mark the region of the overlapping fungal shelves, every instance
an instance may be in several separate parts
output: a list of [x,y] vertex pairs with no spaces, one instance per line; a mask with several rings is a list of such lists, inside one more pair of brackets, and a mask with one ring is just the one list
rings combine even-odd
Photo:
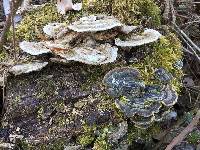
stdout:
[[[177,92],[170,87],[170,85],[164,84],[160,82],[156,85],[146,85],[140,77],[139,71],[133,68],[116,68],[105,75],[103,82],[106,86],[108,94],[115,98],[115,103],[118,108],[124,113],[126,117],[130,118],[134,122],[137,127],[145,128],[153,122],[157,120],[154,114],[158,114],[161,115],[160,118],[167,114],[161,110],[165,107],[171,107],[177,102],[178,96]],[[166,72],[162,72],[157,79],[159,80],[161,79],[166,81],[169,83]],[[162,114],[158,112],[162,111]],[[155,74],[158,74],[156,71]]]

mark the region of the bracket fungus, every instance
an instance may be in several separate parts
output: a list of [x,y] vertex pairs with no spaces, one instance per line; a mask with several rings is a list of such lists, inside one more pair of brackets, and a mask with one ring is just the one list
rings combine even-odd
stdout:
[[29,54],[34,55],[38,55],[47,53],[51,52],[49,51],[51,50],[46,47],[44,42],[40,42],[36,43],[38,42],[32,42],[24,41],[20,43],[19,46],[23,51]]
[[153,122],[162,119],[157,119],[163,117],[166,111],[163,111],[163,107],[168,110],[172,106],[177,102],[178,96],[177,92],[169,85],[161,82],[157,85],[145,85],[144,81],[141,80],[139,71],[133,68],[125,67],[117,68],[110,71],[105,75],[103,82],[105,84],[106,88],[108,94],[115,98],[115,103],[117,107],[124,113],[126,117],[130,118],[134,122],[137,127],[145,128],[149,126]]
[[144,82],[139,79],[139,77],[140,75],[138,70],[131,68],[127,68],[127,67],[125,68],[117,68],[112,70],[106,74],[103,80],[103,83],[107,86],[108,92],[111,96],[115,97],[119,97],[124,95],[128,96],[129,95],[133,95],[133,93],[136,95],[138,95],[143,88],[145,87]]
[[48,24],[43,27],[43,32],[50,37],[54,37],[58,38],[62,36],[62,34],[67,33],[68,31],[67,25],[64,23],[50,23]]
[[163,68],[159,68],[155,71],[154,75],[155,74],[156,79],[157,79],[162,82],[167,83],[169,83],[173,78],[172,74],[168,72],[168,71]]
[[183,68],[183,60],[180,59],[176,61],[173,65],[174,68],[180,70]]
[[135,34],[133,33],[130,37],[125,40],[121,40],[120,38],[115,39],[115,43],[117,46],[124,47],[133,47],[142,45],[150,43],[156,41],[162,36],[158,31],[151,29],[145,29],[143,33],[141,35]]
[[104,64],[108,63],[113,62],[115,61],[117,57],[117,53],[118,49],[117,47],[114,47],[107,43],[108,44],[103,44],[95,45],[94,47],[86,46],[81,47],[77,47],[67,50],[59,51],[55,51],[56,54],[67,60],[69,60],[81,62],[86,64],[97,65]]
[[121,28],[121,32],[126,33],[124,34],[128,34],[132,32],[138,28],[138,26],[133,26],[123,25]]
[[96,44],[94,41],[88,42],[80,46],[74,47],[70,47],[66,41],[61,41],[57,40],[57,43],[53,42],[54,41],[39,42],[37,43],[33,42],[29,42],[23,41],[25,42],[20,43],[20,48],[24,51],[32,55],[38,55],[51,52],[69,61],[76,61],[81,62],[86,64],[97,65],[110,63],[115,61],[117,57],[117,54],[118,48],[107,43],[105,44]]
[[92,16],[88,16],[80,18],[79,21],[76,21],[69,25],[68,28],[71,30],[78,32],[92,32],[103,31],[111,29],[116,27],[120,27],[122,25],[120,21],[112,16],[100,15],[90,15]]
[[31,63],[18,64],[10,68],[9,72],[13,73],[14,75],[18,75],[28,73],[35,71],[39,71],[40,70],[46,66],[47,66],[48,62],[29,62]]

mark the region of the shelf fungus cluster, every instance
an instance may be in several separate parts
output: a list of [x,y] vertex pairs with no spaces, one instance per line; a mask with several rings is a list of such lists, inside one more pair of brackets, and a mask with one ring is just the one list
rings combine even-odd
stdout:
[[[161,35],[159,32],[152,29],[146,29],[142,35],[138,35],[131,33],[138,27],[134,26],[128,26],[124,25],[117,19],[112,16],[100,15],[93,15],[89,16],[83,17],[76,21],[68,25],[64,23],[49,23],[43,27],[43,31],[47,36],[51,40],[39,42],[32,42],[24,41],[19,44],[20,47],[23,51],[32,55],[39,55],[47,53],[51,53],[64,59],[68,61],[76,61],[87,64],[94,65],[98,65],[110,63],[114,62],[117,58],[118,46],[122,47],[127,46],[129,47],[149,43],[157,40]],[[121,34],[131,34],[131,40],[127,41],[121,41],[117,36]],[[109,35],[105,33],[109,30]],[[115,40],[115,46],[113,44]],[[99,41],[104,41],[100,43]]]
[[100,44],[93,38],[95,33],[115,28],[121,26],[121,23],[115,18],[111,16],[98,15],[94,16],[83,17],[79,20],[69,25],[62,23],[51,23],[44,26],[43,30],[45,34],[51,38],[55,38],[53,40],[41,42],[30,42],[24,41],[20,43],[20,47],[23,51],[32,55],[38,55],[46,53],[52,53],[65,59],[68,61],[76,61],[87,64],[93,65],[97,65],[110,63],[116,61],[118,48],[108,43]]
[[[178,96],[176,92],[167,82],[170,82],[170,78],[166,83],[160,82],[156,85],[146,85],[140,76],[140,72],[136,69],[127,67],[123,67],[121,68],[117,68],[112,70],[105,75],[103,82],[105,84],[107,92],[110,96],[114,97],[116,106],[123,112],[125,116],[131,119],[131,121],[135,123],[135,126],[142,128],[146,128],[150,126],[154,121],[160,121],[169,111],[169,110],[177,101]],[[160,81],[160,79],[166,79],[166,75],[168,78],[168,73],[164,69],[158,70],[155,74],[155,79]],[[158,77],[158,71],[161,72]]]

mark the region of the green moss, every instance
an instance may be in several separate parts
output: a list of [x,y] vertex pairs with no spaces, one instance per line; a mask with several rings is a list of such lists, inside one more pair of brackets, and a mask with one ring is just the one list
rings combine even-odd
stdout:
[[198,130],[191,132],[187,137],[187,141],[192,144],[197,145],[200,141],[200,131],[196,131]]
[[0,61],[1,63],[4,59],[5,61],[5,57],[6,58],[8,54],[4,51],[1,51],[0,54]]
[[93,149],[96,150],[111,150],[111,145],[109,144],[108,143],[106,140],[102,139],[98,139],[97,141],[96,139]]
[[16,29],[16,35],[19,40],[40,40],[44,38],[43,32],[42,30],[43,26],[47,24],[47,23],[56,22],[61,22],[64,20],[62,15],[60,15],[57,11],[55,4],[46,4],[44,7],[36,9],[26,14],[23,19],[19,25]]
[[151,47],[153,50],[152,54],[148,55],[143,61],[138,63],[134,63],[132,66],[136,68],[141,72],[143,80],[148,84],[155,84],[158,82],[157,81],[152,79],[154,79],[154,73],[156,68],[160,68],[161,67],[165,69],[169,72],[173,74],[174,77],[171,83],[172,86],[178,91],[180,90],[181,84],[181,79],[183,75],[183,74],[182,70],[178,70],[173,67],[173,65],[177,60],[182,59],[182,54],[180,41],[178,40],[174,34],[171,33],[166,36],[161,37],[161,39],[157,42],[153,44],[152,45]]
[[55,140],[50,143],[42,145],[37,146],[39,150],[48,150],[46,149],[51,150],[63,150],[65,145],[66,145],[67,141],[66,143],[66,139],[59,138]]
[[142,129],[138,128],[133,125],[129,125],[128,130],[128,141],[130,145],[133,141],[140,139],[146,141],[150,141],[152,140],[152,136],[155,135],[159,134],[162,130],[159,124],[157,123],[154,124],[150,127],[146,129]]
[[37,119],[43,119],[44,117],[44,108],[42,106],[38,109],[37,114]]
[[86,146],[92,143],[95,139],[94,131],[96,130],[96,126],[95,125],[91,126],[89,126],[86,124],[84,124],[83,127],[84,130],[82,135],[81,135],[77,138],[77,142],[83,146]]
[[116,17],[121,21],[124,23],[133,25],[140,24],[142,20],[149,20],[149,26],[151,25],[156,26],[160,25],[160,10],[159,8],[153,0],[107,0],[94,0],[94,2],[90,5],[94,5],[92,6],[90,6],[88,0],[83,0],[84,4],[84,10],[88,13],[101,13],[105,14],[106,13],[110,15],[114,15]]
[[51,150],[63,150],[66,143],[66,140],[61,138],[57,139],[56,140],[51,142],[51,143],[46,144],[46,143],[44,144],[40,144],[36,146],[37,145],[32,145],[30,144],[26,141],[24,139],[19,141],[18,144],[17,144],[20,149],[25,150],[33,150],[37,149],[42,150],[48,150],[46,149]]
[[97,138],[94,144],[93,150],[94,149],[95,150],[111,150],[112,148],[112,147],[108,142],[108,134],[110,131],[110,126],[109,126],[102,128],[102,130],[100,132],[100,134]]
[[18,143],[19,144],[17,144],[19,148],[20,146],[20,149],[25,150],[31,150],[35,148],[29,144],[25,139],[21,139]]
[[94,141],[94,136],[90,135],[91,134],[87,135],[83,134],[85,135],[83,135],[78,138],[78,142],[83,146],[86,146],[90,144]]

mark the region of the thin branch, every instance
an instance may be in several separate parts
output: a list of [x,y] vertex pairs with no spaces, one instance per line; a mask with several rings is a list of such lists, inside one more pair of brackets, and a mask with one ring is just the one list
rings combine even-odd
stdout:
[[169,19],[170,5],[170,1],[168,0],[166,0],[164,1],[165,7],[163,15],[164,20],[167,22]]
[[[10,13],[7,18],[6,23],[5,21],[5,25],[2,32],[0,39],[0,52],[2,50],[3,46],[5,43],[7,39],[7,32],[9,31],[11,24],[11,22],[12,14]],[[15,15],[17,10],[18,10],[19,6],[22,4],[22,0],[12,0],[13,6],[14,7],[13,10],[13,15]]]
[[13,45],[14,55],[15,60],[16,58],[16,43],[15,32],[15,28],[14,15],[14,2],[12,1],[10,1],[11,13],[11,21],[12,25],[13,39]]
[[182,35],[194,48],[199,52],[200,52],[200,48],[186,35],[174,22],[173,24],[177,29],[180,33],[181,35],[182,33]]
[[197,125],[199,123],[200,115],[200,110],[198,110],[196,116],[195,116],[190,124],[177,136],[173,139],[171,143],[167,146],[165,150],[172,150],[174,146],[175,146],[183,141],[187,135],[188,134],[193,131],[193,130]]

